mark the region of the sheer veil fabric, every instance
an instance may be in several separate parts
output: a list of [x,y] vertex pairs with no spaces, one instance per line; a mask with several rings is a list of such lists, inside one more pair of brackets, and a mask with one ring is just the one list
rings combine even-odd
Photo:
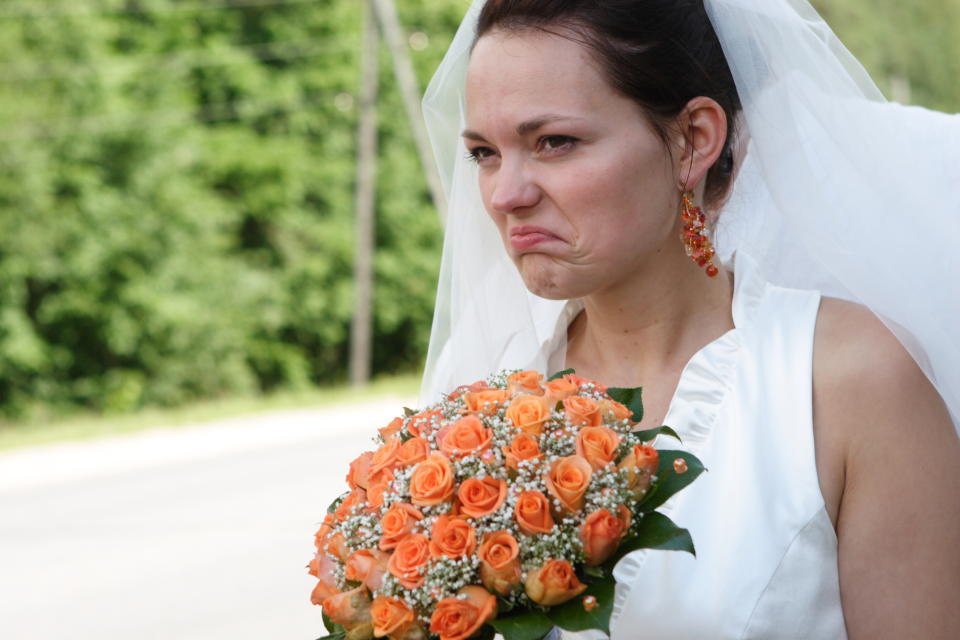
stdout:
[[[960,236],[960,117],[886,102],[861,65],[851,55],[806,0],[705,0],[705,7],[722,44],[744,108],[738,128],[738,172],[732,192],[719,217],[716,245],[723,262],[740,250],[752,256],[769,283],[812,290],[866,305],[895,333],[941,393],[960,431]],[[566,302],[540,299],[527,291],[481,203],[475,166],[467,160],[460,134],[464,127],[464,84],[470,49],[483,0],[474,0],[427,91],[423,108],[449,205],[435,313],[420,402],[437,400],[441,393],[503,368],[533,368],[546,371],[551,341]]]

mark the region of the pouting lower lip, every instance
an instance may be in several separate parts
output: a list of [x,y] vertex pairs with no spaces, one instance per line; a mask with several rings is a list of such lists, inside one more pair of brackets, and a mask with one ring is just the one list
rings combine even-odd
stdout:
[[510,240],[511,246],[517,250],[522,250],[530,248],[541,243],[559,239],[554,236],[540,232],[533,232],[531,233],[515,234],[511,235]]

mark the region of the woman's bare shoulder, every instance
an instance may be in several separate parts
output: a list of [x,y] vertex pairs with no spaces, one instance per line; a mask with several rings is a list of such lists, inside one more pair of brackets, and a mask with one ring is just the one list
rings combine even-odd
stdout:
[[[851,637],[907,637],[918,631],[911,624],[924,627],[917,637],[957,637],[960,619],[953,597],[960,585],[960,551],[953,542],[960,527],[960,480],[954,470],[960,465],[960,442],[943,401],[914,360],[887,327],[864,306],[824,297],[819,314],[814,343],[814,430],[821,487],[837,531],[841,590],[844,612]],[[905,554],[902,540],[912,540],[911,552]],[[916,611],[924,611],[922,624],[916,620]]]
[[822,492],[831,518],[836,525],[841,512],[842,500],[854,475],[889,457],[893,446],[907,436],[921,455],[957,438],[942,399],[912,357],[891,331],[867,307],[835,298],[823,297],[817,319],[813,358],[813,422],[818,470]]
[[823,297],[818,315],[814,347],[814,383],[822,389],[835,388],[834,396],[842,397],[844,404],[861,402],[872,405],[882,396],[895,400],[918,393],[936,395],[925,375],[901,343],[885,324],[865,306],[836,298]]
[[[823,436],[847,439],[902,437],[908,430],[914,438],[957,436],[943,400],[911,355],[886,325],[865,306],[835,298],[823,297],[815,331],[813,371],[815,427],[829,426],[831,434]],[[828,425],[818,424],[818,416]]]

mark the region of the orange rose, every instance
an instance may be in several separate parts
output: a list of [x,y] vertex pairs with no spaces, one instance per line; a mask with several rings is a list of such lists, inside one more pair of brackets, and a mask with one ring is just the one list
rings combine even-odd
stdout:
[[370,611],[371,602],[366,588],[361,586],[355,589],[332,596],[323,601],[323,612],[335,623],[341,625],[350,632],[356,631],[358,636],[365,625],[370,625],[370,633],[372,637],[372,619]]
[[507,486],[504,481],[489,476],[482,478],[471,477],[463,482],[457,492],[461,513],[474,518],[478,518],[489,514],[500,508],[504,501],[507,493]]
[[532,490],[521,493],[518,497],[515,509],[515,517],[521,531],[528,535],[532,535],[549,532],[555,525],[550,513],[550,507],[547,499],[541,492]]
[[545,398],[549,406],[552,407],[557,403],[568,397],[577,393],[579,389],[579,378],[571,377],[571,373],[560,378],[549,381],[545,383]]
[[419,506],[435,506],[449,499],[454,494],[454,473],[452,465],[447,457],[439,453],[433,453],[415,467],[411,475],[409,487],[412,504]]
[[367,493],[367,511],[372,512],[377,511],[382,507],[384,499],[384,494],[389,488],[395,477],[391,470],[384,470],[376,476],[371,479],[369,489]]
[[590,426],[581,428],[576,437],[575,444],[575,454],[586,459],[594,470],[601,469],[614,460],[620,441],[619,435],[609,427],[603,426]]
[[646,494],[659,467],[659,453],[653,446],[636,444],[619,465],[619,469],[627,471],[628,489],[638,498]]
[[344,574],[347,580],[361,582],[372,591],[380,589],[382,584],[383,578],[387,571],[387,563],[390,554],[382,551],[371,549],[362,549],[352,553],[347,560]]
[[525,434],[535,437],[541,436],[544,424],[550,417],[550,407],[542,397],[526,394],[520,394],[513,399],[508,407],[505,415],[508,420]]
[[379,544],[379,548],[384,551],[393,550],[401,540],[412,532],[417,523],[423,519],[422,513],[411,504],[399,502],[394,502],[380,520],[382,534]]
[[618,547],[622,538],[627,533],[630,523],[630,511],[620,504],[619,518],[612,515],[608,509],[601,509],[590,514],[586,519],[581,527],[580,535],[586,557],[585,562],[586,566],[596,566],[601,564],[611,557]]
[[374,636],[379,637],[387,636],[394,637],[402,637],[407,629],[415,623],[415,613],[403,600],[387,596],[379,596],[373,600],[371,607],[371,613],[374,629]]
[[513,438],[509,447],[503,447],[503,451],[505,455],[507,467],[517,471],[520,461],[540,459],[541,454],[537,440],[526,434],[522,433]]
[[359,488],[366,489],[368,484],[369,469],[374,452],[365,452],[350,463],[349,470],[346,479],[351,490]]
[[493,434],[491,430],[483,426],[482,422],[474,415],[467,415],[440,430],[437,434],[438,448],[446,455],[452,457],[460,457],[473,454],[478,454],[488,449],[492,443]]
[[421,534],[410,534],[399,542],[390,557],[387,566],[388,570],[404,588],[413,589],[419,586],[423,581],[422,569],[430,558],[428,538]]
[[467,392],[473,392],[492,389],[486,382],[481,380],[470,384],[471,385],[462,385],[457,388],[446,397],[450,400],[455,400],[459,398]]
[[478,391],[469,391],[465,393],[463,397],[468,411],[484,415],[491,415],[496,413],[504,402],[509,398],[509,394],[507,390],[493,389],[487,389]]
[[325,600],[341,592],[333,585],[331,585],[323,581],[319,581],[316,585],[311,593],[310,601],[313,604],[321,607]]
[[565,375],[564,378],[568,379],[579,388],[581,388],[585,385],[591,385],[603,394],[607,391],[607,387],[599,382],[586,378],[584,378],[574,373]]
[[333,573],[338,564],[326,554],[322,552],[318,552],[308,565],[309,573],[319,580],[311,595],[311,602],[316,605],[321,605],[325,599],[340,592],[333,577]]
[[334,515],[331,513],[327,513],[322,524],[315,533],[315,547],[319,550],[324,548],[329,537],[332,533],[332,525],[334,521]]
[[619,402],[609,398],[604,398],[599,402],[601,413],[606,421],[619,420],[632,420],[633,412],[626,406]]
[[574,395],[563,399],[564,413],[571,424],[575,426],[597,426],[601,424],[602,418],[597,402],[590,398],[582,396]]
[[442,515],[435,520],[431,530],[430,553],[432,557],[446,557],[455,558],[472,555],[476,548],[476,539],[473,527],[462,517]]
[[546,606],[554,606],[565,602],[577,596],[588,587],[579,581],[570,563],[566,560],[549,560],[540,568],[529,572],[525,584],[525,590],[528,597],[536,603]]
[[433,409],[415,414],[410,419],[408,426],[408,432],[414,436],[423,436],[433,432],[438,425],[443,421],[443,414],[438,410]]
[[378,430],[385,443],[387,441],[401,430],[403,425],[403,420],[397,416],[387,425]]
[[351,552],[346,542],[346,538],[342,532],[337,532],[328,539],[326,547],[322,550],[338,558],[343,562],[345,562]]
[[578,455],[557,458],[544,477],[546,487],[551,496],[560,502],[560,508],[558,514],[577,512],[583,508],[584,500],[584,495],[589,485],[592,474],[592,467],[586,459]]
[[472,585],[464,587],[458,591],[457,597],[444,598],[437,603],[431,618],[430,631],[440,636],[440,640],[464,640],[470,637],[487,622],[496,616],[497,608],[497,598],[482,587]]
[[334,513],[334,516],[337,521],[341,521],[348,517],[353,511],[355,507],[360,507],[366,503],[366,492],[362,489],[358,488],[351,491],[351,493],[339,504]]
[[484,586],[490,590],[502,596],[506,596],[521,580],[521,567],[519,559],[519,546],[515,538],[507,530],[485,534],[477,555],[481,562],[480,569],[481,580]]
[[385,442],[372,456],[369,472],[369,477],[372,478],[384,470],[392,469],[396,465],[398,451],[401,444],[401,440],[399,436],[394,436]]
[[428,441],[421,437],[413,437],[402,444],[399,449],[397,455],[397,462],[399,466],[410,466],[419,462],[425,459],[429,453],[430,449]]
[[543,395],[544,391],[542,385],[543,375],[534,370],[527,370],[514,373],[507,377],[508,390],[509,396],[514,396],[520,393],[524,393],[539,396]]
[[389,640],[427,640],[427,633],[422,626],[418,624],[414,624],[407,627],[401,635],[396,634],[389,636]]

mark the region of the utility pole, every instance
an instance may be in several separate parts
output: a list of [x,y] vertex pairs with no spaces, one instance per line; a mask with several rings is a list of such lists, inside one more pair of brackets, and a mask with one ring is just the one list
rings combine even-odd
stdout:
[[371,0],[364,3],[363,44],[361,55],[361,83],[359,101],[358,148],[357,161],[354,283],[355,295],[353,319],[351,330],[350,381],[355,387],[369,382],[372,350],[372,321],[374,237],[375,221],[374,217],[376,174],[379,34]]
[[446,201],[439,176],[436,170],[434,160],[420,106],[420,97],[413,66],[399,20],[394,0],[371,0],[386,42],[390,50],[394,72],[402,97],[407,117],[411,126],[416,147],[435,207],[442,223],[446,216]]

